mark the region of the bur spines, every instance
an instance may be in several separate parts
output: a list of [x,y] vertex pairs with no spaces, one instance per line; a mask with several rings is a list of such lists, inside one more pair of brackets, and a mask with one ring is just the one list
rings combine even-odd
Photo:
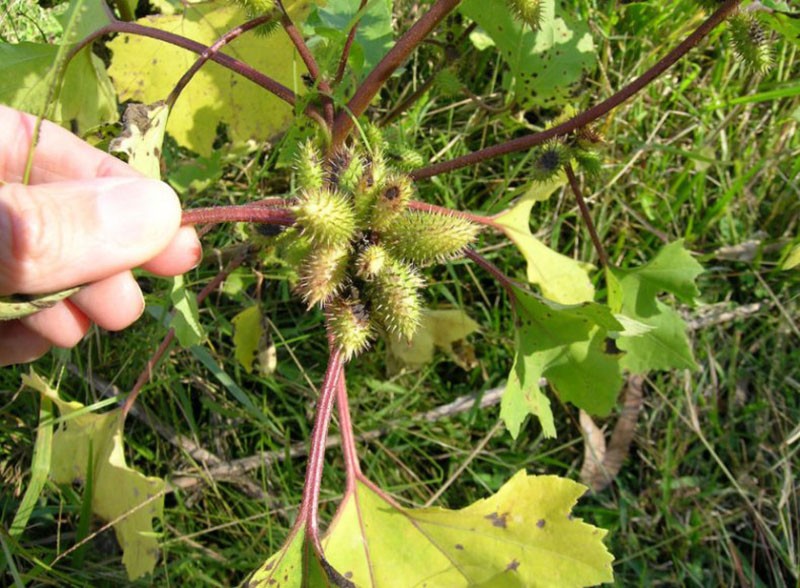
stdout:
[[740,57],[747,67],[759,73],[765,73],[771,68],[773,61],[772,51],[767,34],[759,21],[753,14],[738,12],[729,21],[729,27],[731,35],[731,43],[736,54]]
[[329,330],[337,346],[341,349],[346,361],[366,350],[374,334],[369,315],[363,303],[356,297],[354,298],[336,298],[326,309]]
[[308,306],[310,308],[318,304],[324,306],[343,288],[346,282],[348,261],[350,252],[346,247],[329,246],[312,249],[303,262],[300,269],[298,282],[296,289]]
[[307,190],[302,194],[295,211],[296,222],[303,228],[303,234],[314,244],[325,246],[337,245],[344,246],[352,239],[356,228],[356,220],[353,207],[348,197],[338,192],[324,188]]
[[453,257],[465,249],[475,238],[480,229],[477,225],[459,216],[437,213],[408,210],[396,218],[384,235],[387,250],[395,256],[418,265],[426,265],[436,261],[444,261]]
[[534,30],[538,30],[541,26],[541,22],[543,17],[543,11],[542,0],[506,0],[506,3],[516,18],[528,25]]
[[368,293],[371,305],[372,314],[379,322],[387,332],[395,333],[410,341],[419,326],[422,308],[419,292],[425,283],[414,268],[408,264],[395,260],[390,260],[369,285]]

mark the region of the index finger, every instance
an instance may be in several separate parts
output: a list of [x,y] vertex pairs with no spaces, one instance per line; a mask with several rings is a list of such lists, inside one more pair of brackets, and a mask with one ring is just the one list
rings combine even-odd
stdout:
[[[49,121],[43,120],[34,154],[30,180],[30,184],[38,184],[62,181],[121,176],[141,176],[135,170],[120,160],[86,143],[65,129]],[[37,117],[0,105],[0,126],[7,140],[0,142],[0,180],[10,183],[21,183],[33,139]]]

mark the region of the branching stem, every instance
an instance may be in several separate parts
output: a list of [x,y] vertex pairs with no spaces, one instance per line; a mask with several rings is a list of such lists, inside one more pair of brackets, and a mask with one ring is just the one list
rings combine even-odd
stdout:
[[464,250],[464,255],[474,262],[483,269],[492,275],[497,280],[510,296],[515,297],[514,288],[522,288],[522,286],[514,281],[504,273],[496,266],[473,249],[468,248]]
[[212,45],[202,52],[198,58],[180,79],[166,100],[167,107],[172,110],[172,108],[183,90],[203,65],[207,62],[224,47],[244,33],[265,23],[272,19],[272,15],[263,15],[245,23],[232,29],[220,38]]
[[415,210],[432,213],[437,213],[445,215],[458,217],[472,222],[490,227],[500,231],[504,230],[502,226],[490,217],[485,216],[439,206],[419,201],[409,201],[408,208]]
[[609,98],[563,123],[546,130],[485,148],[451,160],[442,162],[414,171],[410,175],[416,180],[432,177],[439,174],[474,165],[493,158],[531,148],[559,136],[565,136],[603,116],[636,94],[665,72],[720,24],[737,8],[742,0],[727,0],[681,43],[641,76]]
[[354,122],[366,109],[388,79],[406,60],[416,48],[444,18],[458,6],[461,0],[436,0],[435,4],[401,37],[365,79],[355,92],[348,103],[347,108],[337,114],[334,124],[332,143],[333,148],[340,146],[353,128]]
[[589,209],[582,192],[578,179],[575,174],[571,165],[567,163],[564,168],[572,191],[574,195],[584,222],[589,232],[600,262],[603,267],[607,267],[609,263],[608,256],[599,237]]
[[354,42],[362,15],[362,14],[367,4],[368,0],[361,0],[359,8],[355,18],[355,21],[349,30],[347,38],[341,54],[335,78],[333,82],[333,86],[337,86],[343,79],[352,46]]
[[361,472],[352,422],[349,410],[349,406],[346,382],[343,375],[338,385],[336,401],[339,418],[339,424],[341,441],[344,458],[346,474],[346,493],[354,490],[357,477]]

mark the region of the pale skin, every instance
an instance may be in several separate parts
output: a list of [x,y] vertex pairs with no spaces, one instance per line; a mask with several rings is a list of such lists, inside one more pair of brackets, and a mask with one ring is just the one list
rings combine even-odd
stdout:
[[0,105],[0,127],[5,137],[0,142],[0,295],[49,293],[80,285],[86,286],[65,301],[22,319],[0,322],[0,366],[31,361],[46,353],[51,346],[72,347],[84,337],[93,322],[103,329],[118,331],[132,324],[144,311],[143,295],[130,270],[139,267],[159,276],[180,275],[195,266],[201,257],[201,247],[194,229],[180,226],[181,208],[177,196],[167,184],[145,178],[123,162],[87,144],[59,126],[44,121],[35,151],[29,186],[21,184],[37,118]]

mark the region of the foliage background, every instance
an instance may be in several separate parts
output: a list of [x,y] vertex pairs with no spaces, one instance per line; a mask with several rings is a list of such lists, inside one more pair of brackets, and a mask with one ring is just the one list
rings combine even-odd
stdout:
[[[800,156],[800,73],[796,45],[775,44],[776,68],[763,79],[744,70],[717,33],[632,102],[615,111],[602,128],[610,143],[603,180],[590,187],[593,212],[611,257],[622,266],[652,258],[663,242],[683,238],[708,269],[700,282],[704,305],[686,313],[690,320],[729,310],[731,315],[692,333],[700,371],[665,374],[646,380],[645,403],[629,458],[611,489],[582,499],[577,514],[607,530],[620,585],[693,585],[794,586],[800,575],[800,531],[796,465],[800,444],[798,274],[779,270],[781,256],[798,232]],[[302,449],[327,353],[319,312],[308,313],[292,298],[285,267],[265,264],[252,253],[245,267],[200,309],[209,337],[204,347],[235,383],[226,385],[203,365],[201,353],[174,351],[138,401],[146,418],[128,420],[128,462],[149,474],[168,477],[184,487],[168,496],[162,542],[163,560],[149,584],[183,583],[227,586],[238,582],[282,542],[303,483]],[[364,473],[411,505],[430,501],[456,508],[492,493],[518,469],[577,478],[584,450],[575,409],[556,405],[557,441],[542,439],[538,425],[528,424],[514,442],[497,424],[497,407],[477,408],[428,421],[415,416],[470,394],[484,395],[504,382],[512,355],[513,337],[507,300],[494,282],[464,262],[434,270],[427,298],[432,307],[463,306],[483,327],[473,338],[475,365],[466,371],[441,353],[425,368],[408,374],[388,375],[382,347],[359,359],[347,372],[357,430],[370,437],[361,443]],[[572,8],[589,20],[601,66],[582,83],[577,105],[589,106],[633,78],[678,41],[696,23],[697,5],[690,1],[625,3],[579,0]],[[52,353],[35,365],[37,371],[60,378],[63,389],[86,405],[102,401],[106,383],[127,391],[164,332],[153,316],[147,316],[123,334],[93,332],[77,349]],[[495,142],[556,112],[508,113],[503,124],[463,95],[421,99],[396,125],[398,136],[429,160],[452,157]],[[174,146],[167,150],[168,178],[181,190],[186,206],[243,201],[289,189],[288,176],[276,158],[280,142],[263,156],[223,150],[201,161]],[[7,528],[26,485],[37,418],[38,397],[20,387],[21,367],[0,370],[0,515]],[[469,210],[498,212],[518,188],[527,186],[524,153],[422,183],[421,199]],[[75,542],[80,504],[77,493],[49,487],[22,542],[2,545],[23,572]],[[41,570],[32,584],[117,585],[126,582],[112,534],[95,535],[83,560],[64,558],[51,570]],[[258,299],[261,303],[277,352],[277,369],[271,376],[246,373],[234,359],[231,318]],[[561,193],[538,208],[531,228],[557,250],[583,260],[597,261],[570,197]],[[0,33],[5,41],[57,39],[51,9],[26,0],[0,3]],[[498,63],[489,52],[472,52],[459,73],[470,91],[492,105],[504,101]],[[206,236],[206,260],[186,280],[197,290],[244,244],[245,229],[227,226]],[[228,463],[266,451],[272,456],[242,476],[209,477],[207,468],[169,441],[177,432]],[[380,110],[401,100],[405,88],[424,82],[436,59],[435,48],[425,47],[383,93]],[[514,247],[487,237],[481,248],[510,275],[522,275],[525,268]],[[323,496],[330,515],[338,495],[340,455],[330,451]],[[154,308],[168,304],[167,285],[143,274],[148,303]],[[397,1],[398,28],[406,28],[418,2]]]

